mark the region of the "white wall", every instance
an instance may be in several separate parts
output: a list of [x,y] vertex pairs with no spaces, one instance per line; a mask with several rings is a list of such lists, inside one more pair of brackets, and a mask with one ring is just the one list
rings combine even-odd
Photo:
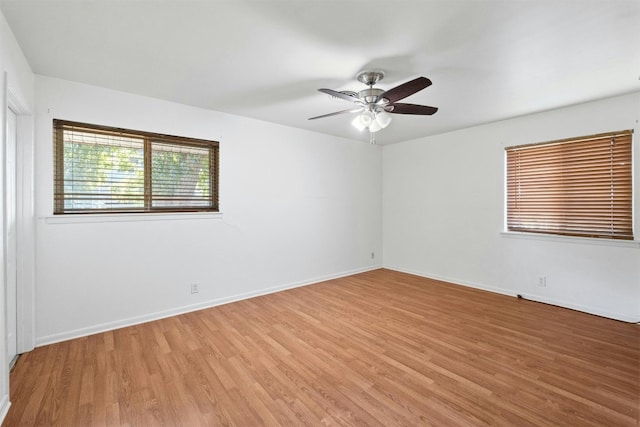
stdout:
[[[5,161],[4,156],[6,140],[6,111],[9,104],[21,114],[18,133],[23,132],[33,127],[28,114],[33,108],[34,77],[27,62],[2,13],[0,13],[0,97],[1,101],[0,112],[0,188],[2,192],[0,199],[0,236],[4,236],[4,213]],[[0,292],[0,423],[9,409],[9,373],[7,355],[7,332],[6,328],[7,320],[5,262],[5,244],[4,239],[0,247],[0,281],[2,292]],[[30,151],[30,147],[22,147],[17,147],[20,154]],[[18,144],[26,142],[24,138],[18,134]],[[18,204],[22,202],[22,195],[18,194]],[[23,163],[19,163],[17,168],[21,168]],[[30,218],[27,211],[27,221]],[[18,235],[18,240],[24,237]]]
[[[376,146],[153,99],[47,77],[36,76],[36,265],[36,340],[39,345],[222,302],[381,266],[381,256],[371,259],[371,252],[381,254],[381,148]],[[54,118],[220,141],[220,198],[221,218],[178,219],[173,215],[150,221],[60,222],[59,217],[52,219],[52,122]],[[192,295],[189,290],[191,281],[200,283],[200,293]]]
[[[383,234],[385,267],[513,295],[521,294],[525,297],[627,321],[640,321],[640,247],[638,243],[603,244],[592,239],[552,238],[523,238],[500,234],[504,229],[504,147],[634,128],[634,188],[636,241],[640,236],[640,181],[638,171],[640,152],[638,141],[640,110],[640,93],[627,95],[388,146],[383,148]],[[538,286],[538,276],[547,276],[547,287]]]
[[[253,295],[378,267],[384,250],[384,266],[513,295],[518,294],[624,320],[640,321],[640,250],[638,246],[593,244],[577,239],[526,239],[503,236],[503,150],[505,146],[631,128],[639,129],[640,94],[629,95],[390,146],[380,147],[85,85],[40,76],[35,79],[1,12],[0,45],[2,147],[7,102],[11,98],[23,113],[21,128],[28,144],[20,146],[24,176],[22,215],[28,253],[31,212],[30,168],[35,172],[36,246],[35,338],[39,345]],[[221,141],[220,203],[223,214],[220,218],[184,219],[172,215],[141,221],[70,222],[52,218],[52,153],[51,120],[57,118]],[[9,408],[9,376],[6,355],[6,308],[4,291],[0,295],[0,422]],[[640,234],[638,160],[640,143],[635,142],[635,231]],[[35,169],[31,167],[33,122],[29,116],[36,109]],[[189,294],[190,282],[200,282],[200,294]],[[537,287],[537,276],[546,275],[549,284],[544,288]],[[27,307],[33,298],[25,288],[22,296]],[[4,265],[0,262],[0,279],[4,290]],[[30,283],[29,264],[21,270]],[[0,227],[3,211],[0,197]]]

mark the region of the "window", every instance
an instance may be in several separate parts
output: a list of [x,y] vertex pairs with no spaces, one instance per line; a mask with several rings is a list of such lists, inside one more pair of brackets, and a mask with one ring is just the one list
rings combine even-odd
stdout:
[[57,120],[54,120],[54,214],[89,213],[102,213],[218,211],[218,142],[172,136]]
[[507,227],[509,231],[529,232],[614,239],[633,240],[632,207],[632,131],[617,132],[545,143],[506,148],[507,176]]

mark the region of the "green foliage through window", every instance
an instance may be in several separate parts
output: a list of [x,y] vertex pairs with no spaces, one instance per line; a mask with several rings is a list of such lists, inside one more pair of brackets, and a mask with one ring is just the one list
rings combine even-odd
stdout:
[[54,120],[55,174],[54,213],[132,212],[185,211],[217,211],[217,180],[218,142],[184,138],[56,120]]

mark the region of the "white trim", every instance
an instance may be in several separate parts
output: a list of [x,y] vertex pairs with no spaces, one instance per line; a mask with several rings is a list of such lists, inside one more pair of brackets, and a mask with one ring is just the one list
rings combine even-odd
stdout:
[[29,109],[26,102],[23,101],[13,89],[12,87],[8,86],[7,89],[7,106],[13,110],[17,115],[30,114]]
[[16,163],[17,169],[16,184],[17,188],[16,209],[17,253],[17,318],[17,348],[18,354],[33,350],[35,343],[35,239],[34,208],[34,143],[33,136],[34,128],[33,115],[17,115],[17,158]]
[[591,307],[581,305],[565,301],[528,294],[518,293],[516,291],[492,287],[476,283],[467,282],[447,277],[424,273],[413,270],[403,269],[386,265],[382,268],[415,275],[426,278],[446,282],[458,286],[464,286],[500,294],[513,297],[520,295],[525,299],[538,302],[549,304],[590,314],[631,323],[640,323],[640,314],[631,316],[627,315],[622,315]]
[[43,219],[48,224],[94,223],[115,222],[157,221],[162,220],[193,220],[216,219],[221,219],[223,214],[220,212],[173,212],[171,213],[122,213],[100,214],[67,214],[41,217],[38,219]]
[[16,153],[16,223],[17,245],[17,329],[16,333],[18,354],[33,350],[35,343],[35,248],[34,199],[34,120],[27,107],[10,88],[6,89],[8,93],[8,107],[17,114],[16,134],[17,138]]
[[385,265],[383,268],[395,271],[406,273],[430,279],[449,283],[455,285],[463,286],[509,296],[515,297],[518,295],[513,291],[484,285],[484,284],[463,281],[445,276],[443,276],[428,274],[414,270],[399,268]]
[[97,325],[42,337],[36,338],[36,346],[42,346],[95,334],[157,320],[217,306],[273,293],[295,288],[314,284],[338,278],[374,270],[381,268],[377,265],[354,270],[346,271],[340,273],[327,275],[306,280],[254,291],[211,300],[185,306],[178,307],[166,310]]
[[7,72],[2,72],[2,90],[0,93],[2,105],[2,111],[0,111],[0,172],[0,207],[0,228],[1,232],[0,257],[1,258],[0,271],[0,310],[0,381],[0,414],[3,420],[8,411],[9,399],[9,392],[10,388],[9,383],[10,375],[8,357],[7,295],[6,276],[5,271],[6,257],[5,250],[4,211],[5,186],[6,182],[4,175],[5,165],[5,156],[4,156],[7,131]]
[[603,310],[569,302],[544,297],[530,294],[518,294],[527,300],[553,305],[586,313],[620,321],[631,323],[640,323],[640,315],[633,316],[621,315]]
[[500,233],[502,237],[508,238],[532,240],[566,243],[577,244],[586,244],[608,246],[634,248],[640,248],[640,241],[636,240],[624,240],[614,239],[596,238],[580,237],[557,235],[537,233],[516,232],[510,231],[502,231]]
[[[18,228],[18,188],[17,178],[18,174],[17,159],[17,113],[9,106],[5,109],[4,124],[5,128],[2,152],[3,156],[2,166],[3,192],[3,243],[4,293],[5,303],[6,357],[5,361],[10,366],[12,359],[18,354],[17,347],[17,327],[18,317],[17,313],[18,301],[17,293],[18,287],[17,277],[18,273],[18,238],[17,234]],[[14,123],[9,127],[9,121]]]
[[2,424],[3,423],[10,408],[11,404],[10,399],[9,401],[9,396],[8,394],[4,396],[3,396],[1,401],[0,402],[0,424]]

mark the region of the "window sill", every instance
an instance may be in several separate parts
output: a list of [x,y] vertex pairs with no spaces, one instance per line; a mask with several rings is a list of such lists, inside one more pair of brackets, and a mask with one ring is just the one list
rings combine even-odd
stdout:
[[172,212],[170,213],[129,213],[95,214],[71,214],[48,216],[44,217],[45,222],[49,224],[95,223],[119,222],[156,221],[193,220],[219,219],[223,217],[221,212]]
[[535,233],[513,232],[511,231],[504,231],[500,233],[502,237],[519,239],[545,241],[566,243],[579,244],[585,244],[620,247],[635,248],[640,248],[640,241],[636,240],[627,240],[605,239],[599,238],[577,237],[556,235]]

